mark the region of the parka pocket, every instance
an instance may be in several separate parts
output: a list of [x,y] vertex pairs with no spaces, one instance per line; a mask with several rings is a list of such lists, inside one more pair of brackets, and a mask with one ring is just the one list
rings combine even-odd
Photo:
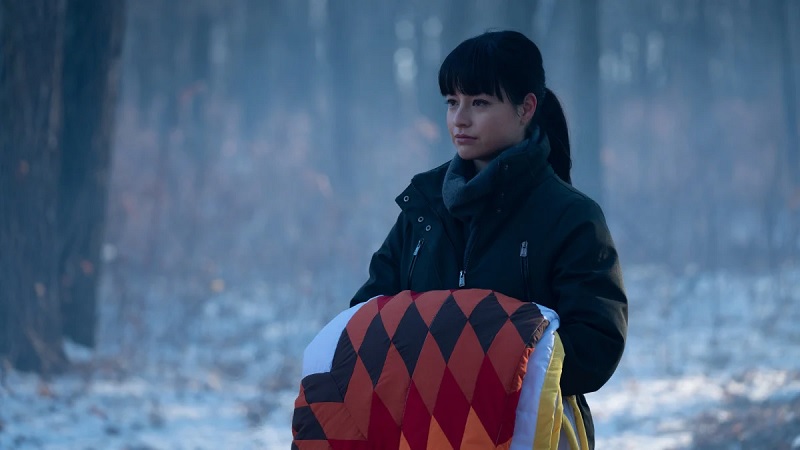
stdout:
[[421,249],[424,243],[424,238],[419,240],[414,250],[411,261],[409,267],[407,278],[407,288],[410,290],[412,286],[412,278],[414,269]]
[[527,302],[531,302],[530,281],[530,275],[528,257],[528,241],[523,241],[520,246],[520,262],[521,274],[523,279],[524,295],[525,296],[524,300]]

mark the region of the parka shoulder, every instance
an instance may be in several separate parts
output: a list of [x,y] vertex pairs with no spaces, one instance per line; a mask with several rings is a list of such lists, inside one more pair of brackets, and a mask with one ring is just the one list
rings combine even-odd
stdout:
[[404,210],[411,206],[419,205],[423,205],[426,199],[428,203],[433,203],[442,198],[441,189],[450,161],[448,161],[428,171],[419,173],[413,176],[408,186],[395,198],[395,202]]
[[549,204],[557,211],[574,218],[582,217],[586,220],[600,220],[605,221],[605,217],[601,207],[595,200],[574,186],[563,181],[554,172],[543,185],[542,194],[546,196]]

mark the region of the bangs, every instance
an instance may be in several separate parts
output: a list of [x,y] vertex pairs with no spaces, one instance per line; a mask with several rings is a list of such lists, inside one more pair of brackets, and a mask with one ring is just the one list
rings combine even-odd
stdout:
[[498,57],[499,50],[494,42],[472,38],[463,42],[448,55],[440,67],[438,78],[441,96],[454,95],[458,92],[472,96],[482,94],[492,95],[504,101],[503,88],[498,70],[502,65]]

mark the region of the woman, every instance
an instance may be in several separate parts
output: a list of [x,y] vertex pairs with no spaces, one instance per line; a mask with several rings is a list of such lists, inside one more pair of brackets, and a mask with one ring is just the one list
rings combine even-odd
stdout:
[[447,56],[439,71],[439,86],[447,105],[447,126],[457,153],[450,162],[416,176],[396,200],[402,211],[382,246],[372,257],[368,281],[355,293],[351,306],[379,295],[393,295],[406,289],[418,292],[445,289],[473,288],[488,289],[554,309],[560,316],[560,333],[565,355],[561,384],[563,396],[576,395],[592,448],[594,432],[590,413],[583,394],[598,390],[612,375],[623,353],[627,324],[627,305],[617,253],[599,205],[571,185],[569,140],[565,117],[556,96],[546,87],[541,53],[535,44],[520,33],[511,31],[488,32],[463,42]]

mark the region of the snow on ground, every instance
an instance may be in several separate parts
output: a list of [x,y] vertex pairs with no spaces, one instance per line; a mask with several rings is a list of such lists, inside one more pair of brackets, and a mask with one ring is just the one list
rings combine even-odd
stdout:
[[[179,301],[185,293],[164,283],[152,283],[120,300],[115,283],[104,282],[99,348],[92,353],[71,345],[67,349],[75,365],[67,374],[45,381],[36,376],[7,370],[0,374],[0,449],[287,449],[291,440],[290,423],[299,370],[297,357],[316,331],[336,312],[333,298],[323,298],[307,287],[262,285],[223,289],[219,284],[207,293]],[[692,449],[700,424],[725,426],[743,400],[753,405],[796,402],[800,395],[800,269],[783,268],[770,275],[688,274],[674,276],[654,268],[630,268],[625,275],[631,304],[628,346],[617,373],[603,389],[588,396],[597,427],[597,449]],[[775,448],[800,449],[800,428],[781,433]],[[734,436],[741,436],[748,423],[736,422]],[[760,448],[729,445],[718,448]]]
[[692,448],[693,434],[697,432],[694,420],[700,413],[712,411],[725,415],[726,405],[741,397],[756,402],[783,398],[790,399],[800,397],[800,302],[800,270],[785,268],[770,276],[747,276],[728,274],[690,274],[675,278],[651,268],[634,268],[625,274],[630,303],[628,344],[620,366],[611,381],[598,392],[588,396],[597,430],[597,447],[615,449],[675,449]]

